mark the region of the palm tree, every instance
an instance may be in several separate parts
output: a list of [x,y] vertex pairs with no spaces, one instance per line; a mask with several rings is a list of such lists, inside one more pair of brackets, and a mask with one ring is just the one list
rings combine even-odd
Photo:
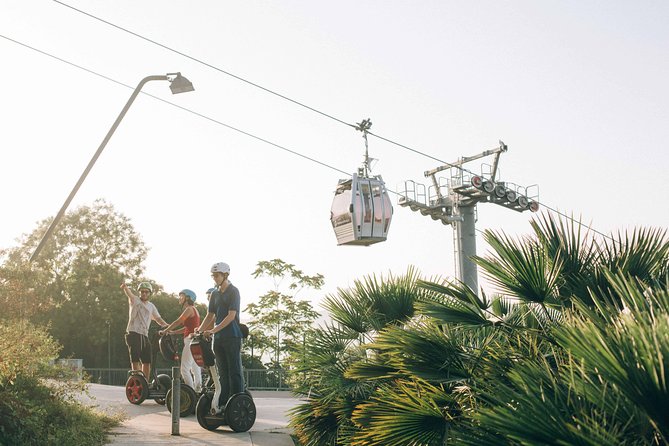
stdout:
[[358,429],[352,420],[352,412],[360,404],[365,402],[379,383],[372,381],[352,379],[345,374],[355,362],[367,360],[368,356],[366,345],[383,328],[390,325],[400,325],[414,316],[414,302],[420,298],[422,292],[417,286],[417,273],[411,266],[405,275],[397,277],[390,275],[388,279],[371,276],[355,281],[352,289],[339,289],[337,293],[326,297],[323,305],[329,312],[332,322],[308,334],[300,363],[303,368],[297,372],[305,378],[293,390],[305,397],[306,402],[293,410],[291,424],[302,445],[331,445],[348,444]]
[[[666,444],[669,437],[669,392],[666,372],[669,368],[669,312],[668,283],[669,245],[665,230],[640,229],[603,239],[579,232],[581,227],[545,216],[531,223],[535,235],[516,239],[489,230],[484,235],[493,253],[475,260],[500,294],[480,296],[458,282],[422,281],[412,274],[413,307],[404,318],[389,318],[386,324],[371,303],[366,289],[343,292],[329,303],[337,323],[314,338],[332,367],[327,373],[326,360],[312,364],[322,366],[309,382],[319,395],[297,410],[292,422],[303,444],[406,445],[591,444]],[[324,442],[314,434],[331,433]],[[328,419],[328,430],[316,424]],[[383,284],[374,283],[374,290],[385,290]]]

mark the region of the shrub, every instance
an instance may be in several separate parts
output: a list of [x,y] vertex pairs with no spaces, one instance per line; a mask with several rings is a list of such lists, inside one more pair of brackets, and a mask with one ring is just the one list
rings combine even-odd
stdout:
[[0,402],[0,446],[9,445],[40,445],[65,444],[74,446],[104,444],[107,431],[120,420],[99,414],[75,401],[74,394],[84,390],[85,383],[74,381],[49,384],[48,378],[65,375],[67,371],[52,364],[58,353],[60,347],[46,332],[46,328],[33,325],[26,321],[7,321],[6,325],[0,326]]

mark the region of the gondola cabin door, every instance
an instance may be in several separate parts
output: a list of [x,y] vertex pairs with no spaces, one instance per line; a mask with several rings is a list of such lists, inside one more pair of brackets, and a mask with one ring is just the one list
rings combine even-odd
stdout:
[[393,210],[384,182],[380,176],[369,178],[360,176],[354,172],[352,179],[340,180],[336,190],[331,209],[331,222],[337,238],[338,245],[361,245],[366,246],[386,240],[392,216]]

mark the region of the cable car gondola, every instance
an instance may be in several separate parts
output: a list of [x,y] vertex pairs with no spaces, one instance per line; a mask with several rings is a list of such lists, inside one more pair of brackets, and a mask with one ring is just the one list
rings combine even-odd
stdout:
[[357,173],[353,173],[352,178],[339,180],[331,208],[331,222],[339,245],[361,245],[366,246],[386,240],[393,212],[392,204],[381,175],[369,176],[369,160],[367,149],[367,131],[371,125],[370,120],[365,120],[358,124],[357,129],[363,132],[366,149],[363,167],[359,168]]

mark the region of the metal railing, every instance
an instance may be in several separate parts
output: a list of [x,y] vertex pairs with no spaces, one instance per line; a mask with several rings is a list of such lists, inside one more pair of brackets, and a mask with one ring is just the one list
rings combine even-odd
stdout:
[[[244,377],[246,385],[249,390],[290,390],[289,386],[286,382],[286,372],[283,370],[261,369],[244,369]],[[128,376],[128,369],[122,368],[84,368],[84,372],[88,375],[90,382],[118,386],[125,386]],[[158,374],[166,374],[171,376],[171,369],[164,369],[160,368],[156,370]],[[203,371],[203,380],[207,374]]]

